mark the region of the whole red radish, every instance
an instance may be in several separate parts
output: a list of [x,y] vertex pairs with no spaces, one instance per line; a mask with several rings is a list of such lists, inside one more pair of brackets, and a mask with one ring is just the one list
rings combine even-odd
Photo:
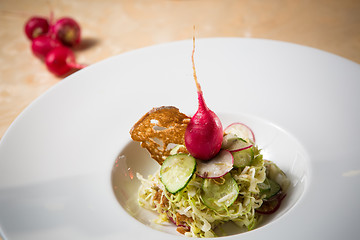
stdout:
[[64,17],[56,21],[56,22],[51,28],[51,33],[53,37],[61,42],[66,46],[73,47],[80,43],[81,37],[81,30],[79,24],[73,19],[68,17]]
[[190,121],[187,127],[185,134],[185,144],[187,149],[191,155],[198,159],[203,160],[209,160],[217,155],[220,150],[222,144],[223,136],[223,130],[221,122],[217,115],[207,107],[204,100],[202,91],[200,85],[197,80],[194,61],[195,43],[195,36],[193,39],[193,49],[192,58],[194,77],[197,88],[198,100],[199,105],[197,111]]
[[25,27],[25,32],[27,36],[30,40],[32,40],[38,37],[38,36],[47,34],[49,30],[49,23],[47,19],[42,17],[32,17],[26,22]]
[[73,70],[76,69],[80,69],[84,67],[85,66],[76,63],[75,56],[73,52],[68,48],[63,46],[59,46],[51,50],[47,55],[45,61],[47,67],[49,71],[58,76],[62,76],[69,73]]
[[43,35],[33,39],[31,47],[32,49],[33,54],[40,58],[41,59],[45,59],[45,58],[50,51],[55,48],[61,46],[61,44],[59,41],[48,36]]

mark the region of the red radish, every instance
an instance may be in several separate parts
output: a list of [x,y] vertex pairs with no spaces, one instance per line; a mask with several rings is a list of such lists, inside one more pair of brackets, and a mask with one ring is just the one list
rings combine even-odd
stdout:
[[54,37],[56,39],[63,43],[66,46],[73,47],[80,43],[81,37],[81,32],[79,24],[73,19],[68,17],[66,17],[59,19],[51,28],[51,33]]
[[204,178],[218,178],[223,176],[229,172],[233,167],[234,159],[232,154],[227,150],[221,150],[215,157],[210,160],[212,161],[207,161],[197,160],[197,170],[196,174],[201,177]]
[[61,46],[61,43],[57,40],[53,39],[48,36],[43,35],[33,39],[31,47],[34,54],[35,55],[41,59],[45,59],[45,58],[50,51],[55,48]]
[[255,136],[251,128],[246,125],[242,123],[236,122],[238,123],[233,123],[226,127],[224,131],[225,134],[232,134],[237,136],[237,137],[252,141],[254,144],[255,142]]
[[220,150],[222,144],[223,136],[223,130],[221,122],[217,115],[207,107],[204,100],[202,91],[200,85],[197,80],[194,60],[195,44],[195,37],[193,37],[193,46],[192,59],[194,79],[196,84],[197,89],[199,106],[197,111],[190,121],[187,127],[185,134],[185,144],[187,149],[191,155],[198,159],[203,160],[209,160],[218,154]]
[[27,36],[30,40],[32,40],[38,37],[38,36],[47,34],[49,30],[49,23],[47,19],[42,17],[32,17],[26,22],[25,27],[25,32]]
[[225,149],[230,151],[231,152],[235,152],[247,149],[253,146],[251,143],[240,138],[235,135],[231,134],[227,134],[223,136],[222,149]]
[[45,62],[48,69],[51,72],[58,76],[61,76],[70,73],[72,70],[84,68],[85,66],[76,63],[75,57],[73,52],[68,48],[63,46],[59,46],[50,51],[46,57]]

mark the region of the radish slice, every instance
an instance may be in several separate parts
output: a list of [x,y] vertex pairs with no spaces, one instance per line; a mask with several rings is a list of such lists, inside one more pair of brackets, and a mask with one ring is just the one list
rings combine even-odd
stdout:
[[275,199],[273,199],[270,201],[263,200],[263,205],[262,203],[261,207],[256,209],[256,212],[266,215],[271,214],[277,211],[279,208],[283,199],[286,197],[286,194],[278,194]]
[[223,137],[222,148],[223,149],[229,150],[231,152],[235,152],[247,149],[253,146],[251,143],[241,138],[240,138],[233,134],[228,134]]
[[204,161],[196,159],[197,163],[197,170],[196,174],[202,178],[218,178],[223,176],[230,171],[233,167],[234,159],[231,153],[227,150],[221,150],[215,157],[208,161]]
[[224,133],[227,134],[231,134],[235,135],[240,138],[242,138],[246,140],[250,140],[250,141],[255,143],[255,136],[252,130],[246,125],[242,123],[237,122],[237,123],[230,124],[229,126],[225,128]]

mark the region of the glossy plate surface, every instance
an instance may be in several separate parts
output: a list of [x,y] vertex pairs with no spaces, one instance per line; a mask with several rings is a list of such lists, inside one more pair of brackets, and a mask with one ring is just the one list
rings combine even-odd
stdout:
[[[174,105],[187,114],[195,113],[197,106],[196,88],[193,80],[191,61],[192,41],[188,40],[145,48],[113,57],[88,67],[66,78],[32,103],[13,123],[0,142],[0,232],[5,239],[142,239],[184,239],[165,230],[158,231],[131,212],[135,200],[125,194],[137,192],[132,183],[135,177],[126,164],[115,166],[126,150],[130,155],[139,148],[130,142],[129,130],[136,121],[151,108],[164,105]],[[301,184],[294,187],[293,202],[289,202],[273,221],[253,231],[239,235],[246,239],[355,239],[360,233],[357,216],[360,211],[360,165],[358,149],[360,130],[359,92],[360,86],[360,66],[343,58],[319,50],[292,44],[267,40],[230,38],[197,39],[195,60],[199,80],[208,106],[226,122],[243,121],[252,126],[260,146],[264,148],[266,157],[279,159],[279,165]],[[144,175],[152,173],[157,166],[151,164],[141,164],[134,162],[130,169],[137,167]],[[291,148],[301,153],[298,162]],[[224,239],[239,239],[238,235],[231,235]],[[272,140],[276,134],[278,141],[271,147]],[[123,179],[125,184],[115,186],[119,179]],[[123,192],[120,198],[116,186]]]

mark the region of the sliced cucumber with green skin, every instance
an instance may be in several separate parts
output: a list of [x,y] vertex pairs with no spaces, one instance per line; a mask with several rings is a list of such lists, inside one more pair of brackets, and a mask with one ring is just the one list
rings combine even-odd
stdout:
[[232,154],[234,158],[234,166],[238,168],[243,167],[250,165],[254,157],[254,152],[252,148],[252,147],[240,151],[232,152]]
[[285,193],[290,185],[290,181],[286,175],[275,163],[265,160],[264,159],[264,164],[266,168],[266,173],[268,177],[278,183],[281,187],[282,191],[285,191]]
[[223,136],[222,149],[225,149],[231,151],[229,152],[234,152],[239,151],[252,147],[252,143],[249,142],[232,134],[228,134]]
[[239,188],[236,182],[233,178],[229,172],[221,178],[213,179],[204,179],[202,187],[201,199],[206,206],[211,209],[216,211],[220,211],[230,206],[234,203],[238,196],[239,192]]
[[186,187],[186,186],[191,179],[196,169],[196,159],[190,155],[186,154],[176,154],[168,157],[166,159],[163,163],[160,170],[160,178],[165,187],[169,192],[174,194]]
[[257,184],[259,188],[260,192],[263,192],[270,189],[270,184],[268,180],[268,178],[265,178],[264,182],[260,183]]
[[259,167],[263,166],[264,160],[263,161],[263,156],[264,155],[260,154],[260,150],[258,148],[254,147],[255,148],[252,148],[254,156],[252,160],[250,165],[255,167]]
[[260,195],[265,195],[264,198],[265,199],[269,199],[274,196],[278,194],[281,190],[281,188],[279,184],[272,180],[268,178],[266,178],[263,183],[259,183],[258,186],[260,191]]

